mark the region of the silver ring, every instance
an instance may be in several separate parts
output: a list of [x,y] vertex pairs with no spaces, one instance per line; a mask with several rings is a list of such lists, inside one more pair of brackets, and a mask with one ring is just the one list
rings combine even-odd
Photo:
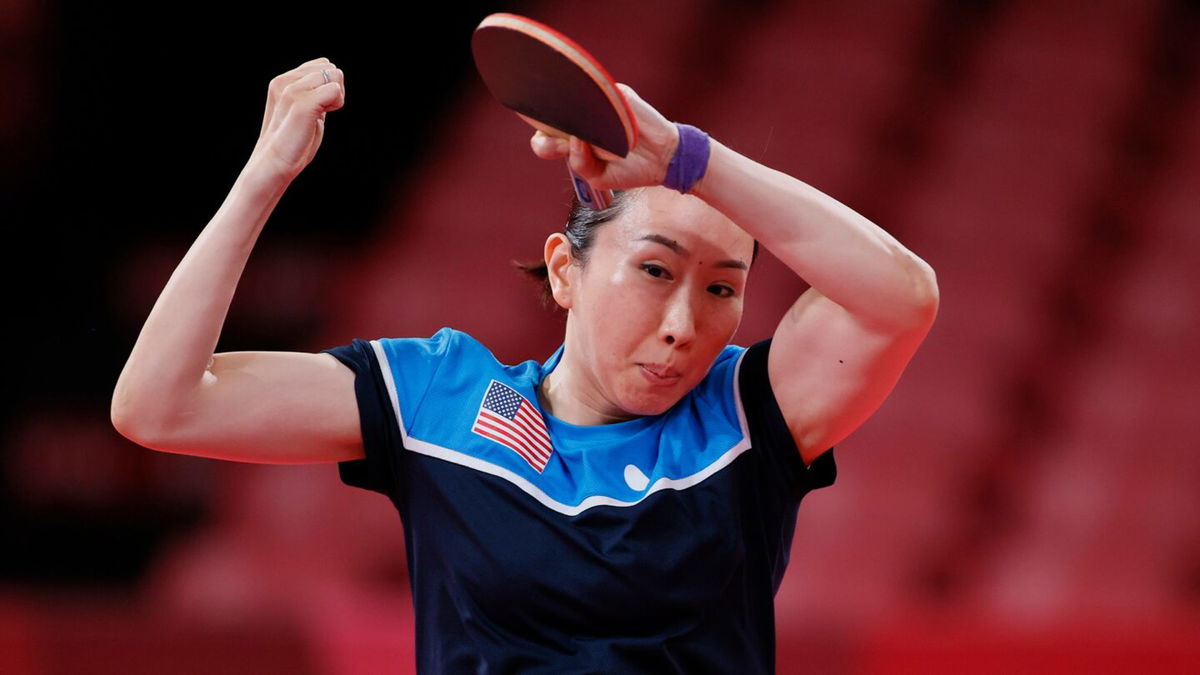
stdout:
[[328,84],[330,81],[330,79],[328,75],[326,70],[322,69],[320,72],[324,80],[324,84]]

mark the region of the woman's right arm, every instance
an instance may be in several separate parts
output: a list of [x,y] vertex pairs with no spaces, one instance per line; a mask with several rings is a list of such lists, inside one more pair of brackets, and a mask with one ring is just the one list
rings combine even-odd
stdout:
[[111,406],[112,421],[117,430],[135,442],[157,450],[232,460],[267,463],[330,462],[364,457],[352,371],[329,354],[278,352],[214,353],[237,284],[258,235],[288,185],[313,158],[323,135],[325,114],[343,106],[344,76],[327,59],[315,59],[271,80],[262,129],[253,153],[222,205],[178,265],[152,309],[116,385]]

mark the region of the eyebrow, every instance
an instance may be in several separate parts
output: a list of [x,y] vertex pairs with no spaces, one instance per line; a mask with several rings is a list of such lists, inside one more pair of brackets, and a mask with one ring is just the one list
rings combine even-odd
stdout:
[[[668,248],[677,254],[684,257],[690,257],[690,252],[676,241],[662,235],[654,233],[650,233],[641,237],[638,241],[651,241],[662,245]],[[731,259],[717,261],[713,266],[717,268],[730,268],[744,270],[748,270],[747,264],[740,260]]]

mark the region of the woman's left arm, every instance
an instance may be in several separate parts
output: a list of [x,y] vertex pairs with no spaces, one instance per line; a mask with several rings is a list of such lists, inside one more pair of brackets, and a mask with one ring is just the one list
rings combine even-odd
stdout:
[[934,270],[881,228],[833,198],[788,175],[761,165],[713,140],[707,171],[691,192],[727,216],[754,237],[811,286],[790,308],[776,328],[768,360],[768,372],[773,390],[806,464],[857,429],[885,400],[932,325],[940,300]]
[[[883,403],[931,327],[938,308],[938,289],[933,269],[878,226],[831,197],[793,177],[756,162],[713,140],[706,173],[689,191],[732,219],[812,287],[799,297],[777,326],[768,359],[768,373],[777,401],[806,464],[853,432]],[[603,162],[579,139],[555,140],[538,131],[530,141],[535,153],[546,160],[567,156],[573,170],[597,189],[616,189],[661,184],[678,141],[675,126],[624,84],[619,84],[638,121],[641,139],[634,151],[621,161]]]

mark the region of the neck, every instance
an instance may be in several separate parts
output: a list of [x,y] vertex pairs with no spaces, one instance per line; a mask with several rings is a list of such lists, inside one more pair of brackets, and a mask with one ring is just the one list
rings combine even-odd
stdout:
[[543,410],[562,421],[576,425],[598,425],[625,421],[635,417],[612,406],[600,396],[593,380],[576,365],[570,349],[565,349],[555,369],[544,378],[539,388],[539,397]]

